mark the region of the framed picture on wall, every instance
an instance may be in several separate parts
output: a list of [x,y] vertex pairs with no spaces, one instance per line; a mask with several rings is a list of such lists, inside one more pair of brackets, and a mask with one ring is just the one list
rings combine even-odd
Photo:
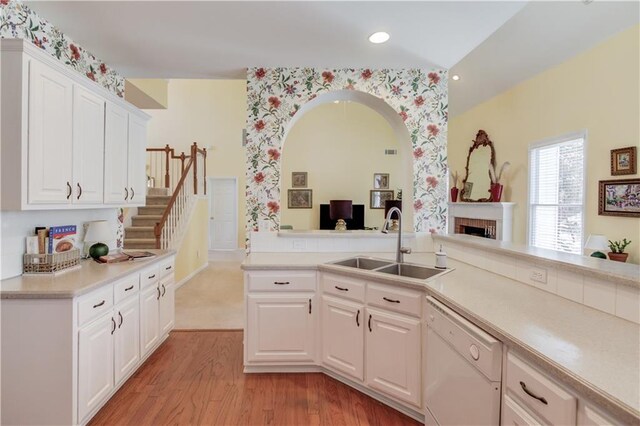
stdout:
[[312,189],[288,189],[288,208],[293,209],[312,209]]
[[374,176],[374,183],[373,187],[376,189],[388,189],[389,187],[389,174],[387,173],[375,173]]
[[634,217],[640,217],[640,179],[626,179],[624,180],[609,180],[599,181],[599,215]]
[[306,188],[307,186],[307,172],[292,172],[292,187],[295,188]]
[[384,209],[386,200],[394,200],[394,190],[370,190],[370,209]]
[[634,145],[633,147],[629,147],[611,150],[611,174],[615,176],[618,175],[632,175],[637,173],[637,149]]

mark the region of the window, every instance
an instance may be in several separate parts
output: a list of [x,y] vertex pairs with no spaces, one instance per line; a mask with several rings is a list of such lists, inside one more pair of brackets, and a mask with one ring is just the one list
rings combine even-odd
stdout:
[[577,254],[582,254],[584,220],[584,201],[585,161],[584,149],[586,133],[580,133],[532,144],[529,149],[529,207],[528,240],[529,245],[542,248]]

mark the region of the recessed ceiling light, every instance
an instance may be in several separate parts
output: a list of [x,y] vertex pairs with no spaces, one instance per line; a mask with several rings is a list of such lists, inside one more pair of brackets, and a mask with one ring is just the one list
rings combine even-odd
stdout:
[[388,33],[384,32],[375,32],[369,37],[369,41],[375,44],[378,44],[383,43],[389,40],[390,36]]
[[452,76],[452,78],[455,82],[456,81],[460,80],[460,76],[456,74]]

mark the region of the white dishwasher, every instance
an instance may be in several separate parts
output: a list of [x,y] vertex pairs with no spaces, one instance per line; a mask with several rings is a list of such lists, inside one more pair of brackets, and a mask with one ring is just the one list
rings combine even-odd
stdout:
[[425,394],[425,424],[445,426],[452,425],[499,425],[500,415],[502,344],[497,340],[433,298],[427,296],[427,326],[426,349]]

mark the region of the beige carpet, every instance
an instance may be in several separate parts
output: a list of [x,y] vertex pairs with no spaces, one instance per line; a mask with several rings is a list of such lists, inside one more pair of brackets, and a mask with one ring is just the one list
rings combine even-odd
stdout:
[[195,276],[176,291],[176,322],[175,329],[218,329],[222,330],[233,329],[242,329],[244,325],[243,280],[243,274],[240,268],[240,262],[218,262],[210,262],[208,267]]

